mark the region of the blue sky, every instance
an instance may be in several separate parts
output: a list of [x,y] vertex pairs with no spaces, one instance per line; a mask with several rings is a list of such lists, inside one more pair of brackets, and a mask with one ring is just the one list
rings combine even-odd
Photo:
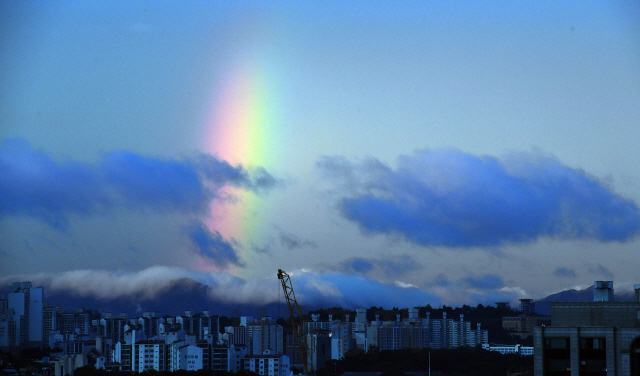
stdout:
[[[121,294],[149,287],[149,282],[186,276],[210,285],[213,296],[238,301],[278,299],[277,268],[283,268],[300,281],[302,298],[328,304],[400,306],[398,297],[407,297],[406,305],[484,303],[545,295],[605,278],[624,290],[636,282],[640,224],[640,165],[636,151],[640,133],[640,6],[635,2],[348,2],[170,2],[7,2],[0,3],[0,278],[7,281],[27,278],[54,286],[86,289],[87,275],[103,281],[120,280]],[[212,140],[221,149],[203,144],[217,110],[211,100],[223,94],[229,71],[246,63],[263,74],[265,112],[273,116],[265,138],[270,153],[259,159],[228,158],[223,149],[239,140]],[[252,232],[234,233],[218,223],[232,222],[232,213],[244,210],[252,225]],[[92,293],[106,294],[96,282]],[[225,290],[232,287],[240,291],[232,297]]]

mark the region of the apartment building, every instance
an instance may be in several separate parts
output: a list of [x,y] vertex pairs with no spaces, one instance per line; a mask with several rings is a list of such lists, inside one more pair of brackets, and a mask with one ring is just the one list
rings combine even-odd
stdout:
[[264,354],[264,351],[269,350],[276,354],[284,354],[283,339],[283,327],[277,324],[276,320],[267,316],[262,318],[259,320],[245,320],[245,331],[247,338],[246,344],[250,345],[251,354],[260,355]]
[[290,374],[289,359],[286,355],[276,353],[270,350],[265,350],[263,354],[259,355],[249,355],[245,357],[243,361],[244,363],[243,370],[254,372],[260,375],[271,376],[287,376]]
[[376,346],[381,350],[394,350],[408,348],[432,348],[436,349],[449,348],[455,348],[463,346],[475,347],[476,345],[488,342],[488,332],[482,329],[478,323],[475,330],[471,330],[471,323],[464,321],[464,316],[460,315],[459,321],[447,318],[446,312],[443,312],[443,319],[432,319],[428,312],[426,318],[418,318],[418,309],[409,309],[409,317],[402,321],[399,314],[395,321],[381,321],[377,319],[367,325],[367,346],[372,345]]
[[15,347],[19,348],[23,348],[43,345],[44,324],[43,321],[43,291],[42,287],[32,287],[31,282],[17,282],[12,284],[10,292],[6,297],[0,298],[0,347],[7,349]]

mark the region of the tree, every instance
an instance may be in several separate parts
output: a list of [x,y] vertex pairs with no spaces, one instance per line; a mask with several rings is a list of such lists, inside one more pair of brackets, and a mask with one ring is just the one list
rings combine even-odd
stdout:
[[378,354],[379,354],[380,350],[379,346],[371,344],[368,347],[367,351],[367,355],[371,355],[374,356]]

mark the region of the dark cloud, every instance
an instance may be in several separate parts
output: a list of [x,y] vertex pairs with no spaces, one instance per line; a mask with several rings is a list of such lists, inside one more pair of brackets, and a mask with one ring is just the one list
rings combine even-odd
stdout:
[[636,204],[615,194],[601,182],[579,170],[569,168],[552,159],[533,155],[512,156],[501,162],[494,158],[473,156],[457,151],[422,151],[410,156],[401,157],[398,168],[394,170],[374,159],[369,159],[359,164],[353,164],[341,157],[324,157],[316,164],[327,176],[339,182],[343,196],[340,202],[341,213],[348,219],[358,224],[364,233],[398,235],[414,243],[427,246],[472,247],[490,247],[510,243],[523,243],[534,242],[540,237],[553,237],[563,239],[592,239],[600,241],[628,241],[640,231],[640,215]]
[[599,264],[600,265],[589,267],[589,273],[590,273],[603,276],[607,278],[613,278],[613,273],[605,267],[603,265]]
[[495,275],[487,274],[479,278],[471,277],[464,278],[463,281],[467,286],[483,290],[493,290],[502,288],[505,286],[504,283],[500,277]]
[[449,281],[446,275],[441,273],[442,274],[437,275],[435,279],[429,284],[431,285],[441,287],[449,287],[453,285],[453,283]]
[[267,255],[272,255],[272,251],[270,245],[269,246],[268,244],[261,247],[255,245],[251,247],[255,252]]
[[[196,212],[204,209],[211,195],[202,183],[196,165],[172,160],[147,157],[128,152],[117,152],[106,155],[103,169],[106,185],[115,190],[120,197],[124,198],[129,206],[151,207],[170,210],[183,210],[191,212]],[[222,176],[217,179],[225,178]]]
[[306,240],[302,240],[293,234],[282,231],[280,231],[280,244],[290,250],[303,247],[315,247],[317,246],[314,242]]
[[85,214],[95,211],[109,203],[109,199],[101,184],[101,176],[95,168],[80,163],[72,162],[57,163],[42,152],[34,150],[24,141],[11,139],[4,141],[0,148],[0,215],[24,215],[39,218],[57,229],[66,228],[68,224],[67,213]]
[[90,214],[116,207],[143,208],[164,211],[174,211],[190,213],[202,213],[207,211],[211,200],[217,197],[221,188],[228,185],[259,192],[278,186],[279,181],[262,168],[256,168],[254,172],[249,172],[241,166],[234,166],[205,154],[193,159],[178,160],[149,157],[125,151],[119,151],[105,154],[100,162],[93,164],[70,161],[56,162],[41,151],[35,150],[22,140],[9,139],[0,144],[0,216],[15,215],[24,215],[38,218],[59,229],[65,228],[68,224],[68,214]]
[[215,261],[218,266],[225,268],[231,264],[239,266],[243,265],[239,259],[232,243],[225,240],[218,231],[212,232],[205,226],[201,224],[188,228],[190,238],[196,247],[199,254],[207,258]]
[[273,175],[269,174],[267,170],[261,167],[258,167],[252,171],[251,184],[247,187],[255,191],[259,192],[271,189],[278,186],[282,184],[281,180],[275,178]]
[[396,278],[410,271],[417,270],[421,266],[407,254],[383,259],[367,258],[357,257],[349,259],[339,266],[339,270],[340,270],[346,273],[353,273],[366,274],[375,270],[382,271],[387,277]]
[[554,271],[554,275],[559,277],[563,277],[576,278],[577,276],[574,270],[564,267],[559,267]]
[[369,272],[374,269],[374,264],[370,261],[363,258],[354,258],[346,262],[343,267],[347,271],[353,271],[353,272],[365,274]]
[[210,155],[201,155],[197,160],[197,164],[207,180],[218,186],[221,186],[230,183],[237,186],[243,186],[250,185],[250,179],[247,172],[241,168],[234,167],[226,161],[221,161]]
[[271,175],[267,170],[262,167],[257,167],[250,171],[245,169],[241,166],[234,167],[225,161],[221,161],[212,156],[207,154],[203,154],[196,160],[195,167],[204,175],[206,180],[216,186],[231,185],[257,192],[267,191],[282,184],[280,180]]
[[397,277],[407,272],[419,269],[422,266],[414,260],[408,255],[402,255],[400,256],[384,260],[380,263],[378,265],[385,273],[388,276],[393,277]]

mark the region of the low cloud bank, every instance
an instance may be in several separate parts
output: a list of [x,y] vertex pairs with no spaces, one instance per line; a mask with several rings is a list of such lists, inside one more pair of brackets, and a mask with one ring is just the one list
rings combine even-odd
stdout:
[[583,171],[564,166],[554,159],[532,154],[513,155],[501,161],[491,157],[479,157],[454,150],[438,151],[423,150],[410,156],[400,156],[398,166],[394,169],[373,158],[355,164],[342,157],[324,157],[316,163],[322,172],[334,182],[341,197],[339,202],[342,215],[359,226],[364,233],[398,236],[421,246],[474,247],[491,247],[509,243],[531,243],[542,237],[565,239],[591,239],[603,242],[624,242],[636,236],[640,230],[640,215],[637,204],[612,192],[609,187]]
[[[0,285],[6,286],[13,282],[29,280],[35,285],[57,293],[64,292],[80,297],[93,297],[106,301],[130,297],[145,300],[157,298],[181,280],[188,279],[204,285],[209,299],[226,304],[242,304],[263,305],[283,301],[280,282],[274,273],[273,277],[262,279],[258,278],[246,279],[237,277],[225,272],[196,272],[174,267],[156,266],[135,272],[92,270],[81,270],[58,273],[43,273],[35,275],[17,275],[0,279]],[[337,306],[354,309],[360,307],[380,306],[393,307],[406,307],[430,304],[435,305],[440,304],[440,298],[416,287],[401,287],[397,285],[383,283],[363,276],[335,273],[316,273],[297,270],[290,272],[298,303],[310,307],[332,307]]]

